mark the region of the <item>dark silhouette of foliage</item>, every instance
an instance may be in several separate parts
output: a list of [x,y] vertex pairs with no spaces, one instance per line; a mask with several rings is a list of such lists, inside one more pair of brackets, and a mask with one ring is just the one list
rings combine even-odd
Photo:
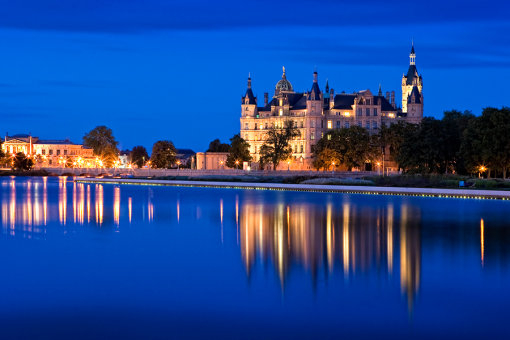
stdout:
[[175,164],[176,160],[176,150],[173,143],[171,141],[161,140],[163,141],[158,141],[153,145],[151,157],[151,168],[171,168]]
[[101,157],[102,160],[105,167],[112,167],[114,162],[117,160],[119,152],[118,147],[117,149],[118,143],[114,137],[111,129],[105,126],[98,126],[83,136],[83,144],[85,147],[89,147],[93,149],[95,155]]
[[34,165],[34,161],[23,153],[21,152],[17,152],[13,160],[12,167],[13,170],[17,170],[26,171],[30,170],[33,166]]
[[260,160],[261,168],[263,168],[265,164],[272,164],[274,170],[276,170],[280,162],[289,159],[292,154],[292,150],[289,142],[295,137],[299,136],[299,131],[292,120],[287,120],[282,127],[272,126],[266,134],[264,143],[260,149]]
[[231,142],[230,147],[230,151],[226,161],[226,165],[231,168],[241,169],[243,165],[243,162],[247,162],[251,161],[252,157],[251,157],[249,148],[250,146],[248,142],[241,138],[239,134],[235,134],[230,140]]
[[131,162],[139,168],[143,167],[148,160],[149,160],[149,156],[145,147],[143,146],[134,146],[130,153]]
[[208,148],[207,152],[230,152],[230,145],[225,143],[221,143],[219,139],[214,139],[216,140],[211,141]]

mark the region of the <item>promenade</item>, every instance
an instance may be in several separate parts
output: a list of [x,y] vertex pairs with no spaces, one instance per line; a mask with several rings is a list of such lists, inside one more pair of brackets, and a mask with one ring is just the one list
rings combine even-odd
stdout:
[[268,190],[302,191],[313,192],[341,193],[358,194],[383,195],[417,196],[428,197],[453,198],[466,199],[489,199],[510,200],[510,191],[479,190],[473,189],[455,189],[421,188],[388,187],[366,186],[328,185],[296,184],[268,183],[230,182],[196,181],[162,180],[138,179],[116,179],[94,178],[78,178],[74,181],[81,183],[102,183],[107,184],[140,185],[167,186],[184,187],[220,188],[241,189]]

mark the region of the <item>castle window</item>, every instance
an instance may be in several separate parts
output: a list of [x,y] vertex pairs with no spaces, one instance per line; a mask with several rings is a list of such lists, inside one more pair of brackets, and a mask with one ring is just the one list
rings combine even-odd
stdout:
[[370,108],[366,108],[366,116],[370,116]]
[[331,140],[331,136],[329,133],[327,136],[327,140]]
[[64,150],[64,155],[67,155],[68,154],[68,150]]
[[362,108],[358,108],[357,111],[357,116],[362,116]]
[[303,153],[304,152],[304,148],[303,145],[300,145],[300,152]]
[[53,155],[53,151],[51,148],[49,151],[49,155]]
[[372,127],[373,129],[377,129],[378,128],[377,123],[378,122],[374,121],[372,123]]
[[249,124],[247,123],[245,123],[245,130],[248,130],[249,128]]
[[340,121],[336,121],[336,127],[338,130],[341,126],[341,122]]
[[371,122],[367,121],[365,123],[365,128],[370,129],[370,123]]
[[377,108],[374,108],[373,111],[373,116],[377,116],[378,115],[377,110]]
[[350,126],[349,122],[345,122],[344,126],[345,128],[349,128]]
[[310,136],[310,139],[313,140],[315,139],[315,135],[313,132]]
[[311,128],[314,128],[315,126],[315,121],[313,120],[311,120],[310,125]]
[[327,122],[327,127],[328,129],[332,129],[332,122],[333,121],[329,120]]
[[44,149],[42,149],[42,155],[45,155],[46,154],[46,150]]
[[303,128],[304,127],[304,123],[302,120],[300,123],[300,127]]
[[360,121],[358,121],[357,124],[359,127],[362,127],[362,122]]

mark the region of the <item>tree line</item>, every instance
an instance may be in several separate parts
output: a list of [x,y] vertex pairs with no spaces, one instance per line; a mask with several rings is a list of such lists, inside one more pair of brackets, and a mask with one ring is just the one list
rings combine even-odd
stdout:
[[370,162],[393,161],[405,173],[415,173],[438,174],[452,173],[464,175],[484,174],[488,177],[501,177],[506,178],[510,163],[510,108],[499,109],[493,108],[485,108],[480,116],[475,116],[470,112],[446,111],[441,119],[426,117],[418,124],[399,122],[388,127],[382,125],[377,134],[369,135],[367,130],[356,126],[346,129],[333,130],[324,135],[314,147],[314,166],[318,169],[330,169],[333,163],[342,164],[349,169],[362,167],[364,163]]

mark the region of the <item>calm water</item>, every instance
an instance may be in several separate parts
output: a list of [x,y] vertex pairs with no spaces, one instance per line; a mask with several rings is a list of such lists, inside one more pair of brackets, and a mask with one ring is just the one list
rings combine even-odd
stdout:
[[77,184],[69,178],[4,178],[0,180],[1,235],[0,326],[2,339],[17,338],[181,338],[197,337],[220,338],[320,338],[325,337],[434,338],[509,338],[510,331],[510,202],[247,190]]

